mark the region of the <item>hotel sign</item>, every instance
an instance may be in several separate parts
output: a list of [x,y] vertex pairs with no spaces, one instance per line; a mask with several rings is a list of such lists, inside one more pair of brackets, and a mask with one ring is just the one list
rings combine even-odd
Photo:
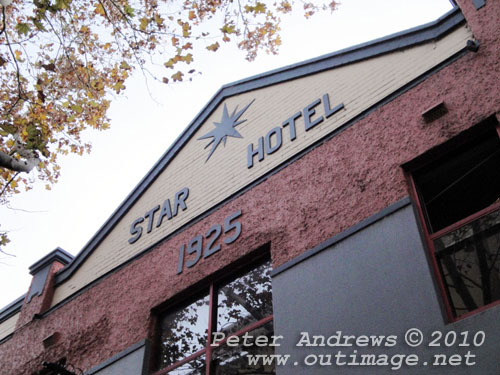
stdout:
[[[328,94],[324,94],[322,98],[318,98],[302,110],[297,112],[284,121],[281,126],[272,128],[266,135],[259,138],[255,145],[252,143],[248,145],[247,152],[247,168],[252,168],[254,164],[254,159],[256,156],[259,163],[264,160],[265,155],[270,155],[278,151],[286,140],[283,139],[283,133],[285,128],[287,128],[287,139],[291,142],[295,141],[297,137],[296,126],[296,120],[303,116],[304,121],[305,131],[309,131],[321,123],[326,119],[343,109],[345,104],[341,103],[332,108],[330,104],[330,99]],[[322,103],[322,114],[317,113]]]
[[[266,155],[277,153],[285,142],[294,142],[297,138],[296,122],[299,118],[303,118],[305,132],[310,131],[327,119],[344,108],[343,102],[332,107],[330,101],[329,94],[325,94],[320,98],[315,100],[283,121],[281,126],[275,127],[268,131],[266,135],[259,137],[255,144],[251,142],[247,148],[247,169],[253,168],[255,160],[262,163]],[[177,216],[179,212],[187,209],[186,201],[189,196],[189,188],[185,187],[176,193],[172,205],[170,199],[166,199],[162,205],[157,205],[132,222],[130,229],[131,236],[128,240],[129,244],[133,244],[140,239],[145,229],[146,233],[150,233],[155,229],[161,227],[164,222],[172,219]],[[237,106],[230,115],[226,103],[224,107],[221,121],[212,123],[216,127],[197,139],[200,140],[211,139],[204,148],[211,147],[205,162],[207,162],[221,143],[225,146],[228,137],[244,138],[235,128],[247,120],[241,117],[253,103],[255,98],[239,111]],[[182,250],[180,258],[182,259],[184,254]],[[195,243],[202,241],[198,239]]]

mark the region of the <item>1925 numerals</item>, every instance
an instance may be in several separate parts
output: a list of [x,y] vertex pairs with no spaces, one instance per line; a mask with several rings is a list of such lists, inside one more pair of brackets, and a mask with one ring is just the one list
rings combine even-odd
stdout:
[[184,244],[179,247],[179,256],[177,274],[182,273],[184,266],[190,268],[197,264],[201,257],[206,258],[216,253],[221,249],[221,244],[217,241],[223,234],[223,242],[226,244],[231,244],[239,238],[242,228],[241,224],[237,219],[242,215],[241,210],[239,210],[225,218],[223,226],[216,224],[211,227],[204,236],[200,235],[195,236],[187,245],[187,248]]

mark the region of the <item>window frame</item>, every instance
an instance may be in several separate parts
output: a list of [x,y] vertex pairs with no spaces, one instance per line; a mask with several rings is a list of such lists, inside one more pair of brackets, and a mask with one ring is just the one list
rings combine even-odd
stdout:
[[274,314],[269,315],[240,329],[235,332],[228,335],[223,340],[217,340],[217,344],[213,345],[213,334],[217,332],[218,294],[219,287],[242,276],[265,263],[270,261],[272,270],[272,264],[268,245],[265,245],[265,254],[250,254],[242,259],[236,264],[232,264],[226,267],[214,276],[207,280],[203,280],[187,290],[178,294],[187,296],[186,297],[174,296],[168,304],[163,308],[163,304],[152,310],[155,317],[155,336],[154,340],[156,349],[159,347],[160,327],[159,323],[162,317],[177,308],[181,308],[190,304],[208,295],[209,300],[208,309],[209,313],[208,320],[207,343],[203,348],[176,362],[166,367],[158,369],[158,361],[159,351],[155,349],[152,375],[164,375],[189,362],[199,357],[205,356],[206,369],[205,374],[210,375],[214,373],[213,368],[213,352],[224,345],[230,337],[241,336],[248,332],[274,321]]
[[491,308],[500,304],[500,299],[474,309],[459,316],[455,316],[450,299],[449,293],[442,276],[436,253],[434,242],[437,239],[462,227],[494,212],[500,210],[500,201],[493,204],[434,232],[429,229],[428,221],[414,177],[415,173],[460,147],[470,142],[470,138],[478,136],[487,129],[491,130],[492,126],[496,131],[496,135],[500,138],[500,124],[494,115],[474,127],[465,131],[441,145],[431,150],[411,161],[403,165],[404,174],[408,184],[410,196],[414,204],[424,239],[435,281],[441,295],[447,321],[451,323],[461,320]]

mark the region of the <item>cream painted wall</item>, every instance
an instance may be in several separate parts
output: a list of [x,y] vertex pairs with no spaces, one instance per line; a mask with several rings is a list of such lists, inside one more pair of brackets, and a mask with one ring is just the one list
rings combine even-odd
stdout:
[[4,321],[0,323],[0,340],[1,340],[15,331],[16,324],[20,314],[19,313],[12,316]]

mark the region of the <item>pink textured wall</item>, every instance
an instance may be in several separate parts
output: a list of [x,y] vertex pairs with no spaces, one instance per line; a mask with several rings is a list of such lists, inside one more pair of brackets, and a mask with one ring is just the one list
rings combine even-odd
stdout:
[[[500,110],[500,58],[500,38],[497,27],[500,16],[500,2],[488,0],[486,7],[476,12],[470,0],[462,0],[461,4],[474,34],[481,46],[477,53],[470,52],[414,88],[373,113],[209,216],[86,291],[41,320],[34,320],[21,327],[12,338],[0,345],[1,374],[30,374],[41,368],[42,361],[55,361],[64,356],[75,366],[87,370],[146,337],[150,337],[153,324],[150,310],[188,287],[265,243],[270,242],[274,268],[408,195],[408,189],[400,165],[412,159]],[[178,248],[200,233],[205,233],[214,224],[223,224],[224,218],[237,210],[242,210],[241,221],[243,228],[240,238],[231,245],[222,244],[221,251],[176,276]],[[450,111],[446,116],[426,125],[420,115],[423,111],[443,100]],[[41,340],[56,331],[61,333],[60,343],[45,350]]]

